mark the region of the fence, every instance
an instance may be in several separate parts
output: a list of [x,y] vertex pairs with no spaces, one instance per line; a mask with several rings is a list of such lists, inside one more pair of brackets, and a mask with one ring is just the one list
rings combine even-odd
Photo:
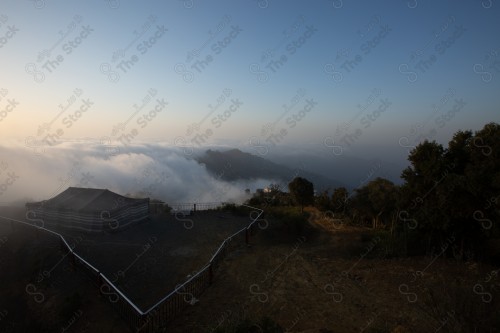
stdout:
[[239,236],[243,240],[248,243],[250,235],[256,230],[255,225],[264,211],[250,206],[242,205],[251,209],[259,211],[257,217],[247,226],[238,231],[224,240],[206,266],[181,285],[176,287],[174,291],[165,297],[145,312],[143,327],[138,330],[141,332],[153,332],[160,327],[164,326],[180,312],[184,308],[188,305],[196,303],[196,298],[200,296],[208,287],[213,281],[216,272],[220,266],[220,264],[226,257],[230,251],[230,249],[238,244],[237,239]]
[[164,212],[167,206],[171,208],[171,213],[174,214],[177,212],[181,212],[185,214],[189,214],[192,212],[210,210],[216,209],[222,207],[228,203],[222,202],[196,203],[174,203],[154,202],[150,202],[151,213],[156,214]]
[[180,211],[200,211],[205,210],[216,209],[221,207],[225,205],[225,203],[223,202],[213,202],[209,203],[177,203],[169,204],[172,208],[175,212],[175,210]]
[[[197,299],[212,283],[216,272],[232,248],[238,244],[237,237],[245,238],[245,242],[249,243],[249,237],[256,231],[256,224],[263,212],[261,209],[242,205],[259,212],[249,225],[225,239],[205,267],[182,284],[178,286],[170,293],[146,311],[143,311],[138,307],[111,282],[106,276],[76,253],[61,234],[23,221],[0,216],[0,219],[8,220],[12,222],[21,223],[49,233],[60,238],[62,248],[68,250],[68,256],[74,265],[83,269],[93,282],[98,285],[100,293],[107,298],[133,331],[144,333],[155,332],[158,328],[162,328],[187,306],[195,303]],[[211,202],[204,207],[210,207]]]

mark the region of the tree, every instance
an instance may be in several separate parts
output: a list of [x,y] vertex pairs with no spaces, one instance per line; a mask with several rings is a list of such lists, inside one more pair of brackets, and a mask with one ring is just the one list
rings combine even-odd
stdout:
[[280,195],[282,192],[282,188],[280,184],[275,184],[271,183],[268,188],[271,195]]
[[464,256],[464,252],[479,254],[478,249],[483,252],[488,239],[498,237],[499,229],[495,222],[500,218],[498,201],[500,190],[500,124],[491,123],[473,134],[469,131],[457,131],[446,149],[435,142],[424,141],[411,151],[408,160],[412,164],[401,173],[405,183],[402,187],[402,200],[404,204],[403,221],[412,220],[417,227],[411,232],[417,232],[418,239],[425,239],[427,252],[440,247],[451,239],[453,243],[451,247],[453,254]]
[[[471,245],[478,249],[483,248],[489,241],[500,243],[500,205],[500,124],[494,123],[490,123],[485,125],[482,129],[474,133],[470,143],[470,157],[469,162],[464,170],[467,188],[475,200],[469,203],[467,212],[468,222],[467,227],[463,231],[463,238],[466,244],[470,240],[471,230],[476,231],[475,240]],[[500,254],[497,249],[497,259],[500,259]]]
[[325,190],[315,197],[315,205],[318,209],[322,211],[326,211],[330,210],[331,206],[328,190]]
[[388,218],[392,219],[397,206],[398,188],[390,180],[378,177],[364,186],[355,190],[356,194],[353,200],[353,208],[361,215],[372,220],[372,227],[375,229],[379,227],[383,221]]
[[341,213],[339,212],[345,213],[345,210],[347,206],[347,203],[349,196],[347,189],[344,187],[339,187],[334,190],[331,199],[332,205],[332,209],[334,213]]
[[[405,181],[401,189],[402,207],[400,214],[401,223],[398,230],[403,232],[406,239],[411,239],[416,241],[411,244],[409,249],[415,254],[422,254],[422,251],[429,253],[446,239],[447,227],[452,219],[449,211],[445,208],[448,195],[450,180],[455,180],[455,170],[454,157],[450,156],[448,161],[445,157],[448,151],[441,145],[434,141],[430,142],[426,140],[415,147],[408,156],[411,165],[404,170],[401,176]],[[460,151],[457,145],[456,152]],[[466,194],[462,193],[459,197]]]
[[295,202],[301,206],[301,212],[303,212],[304,205],[314,204],[314,187],[312,183],[306,179],[301,177],[295,177],[288,185],[288,187],[291,195]]

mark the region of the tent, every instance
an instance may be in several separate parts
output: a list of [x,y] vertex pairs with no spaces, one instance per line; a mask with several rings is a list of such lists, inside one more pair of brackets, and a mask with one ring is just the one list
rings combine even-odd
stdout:
[[27,216],[43,220],[44,226],[49,227],[59,227],[90,232],[113,231],[118,231],[148,219],[149,217],[149,198],[141,199],[137,199],[125,197],[105,189],[101,189],[70,187],[51,199],[26,204]]

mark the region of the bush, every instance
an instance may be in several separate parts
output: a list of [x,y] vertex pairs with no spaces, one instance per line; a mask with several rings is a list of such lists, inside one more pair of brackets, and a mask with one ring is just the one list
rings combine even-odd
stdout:
[[[386,258],[421,256],[426,255],[426,243],[420,232],[413,230],[403,233],[396,233],[393,235],[388,231],[381,230],[372,234],[374,238],[378,238],[377,245],[374,251],[374,254],[379,255],[383,253]],[[365,237],[369,237],[365,235],[361,238]]]
[[308,223],[309,213],[301,213],[300,208],[296,207],[274,207],[266,210],[266,216],[276,221],[281,224],[281,226],[287,230],[287,232],[298,235],[302,233]]

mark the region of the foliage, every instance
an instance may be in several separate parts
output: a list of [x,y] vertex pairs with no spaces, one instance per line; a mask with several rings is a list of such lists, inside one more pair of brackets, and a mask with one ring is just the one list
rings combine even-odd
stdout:
[[[329,202],[327,190],[314,197],[313,184],[304,178],[298,177],[288,184],[290,195],[286,194],[275,188],[273,195],[253,197],[249,204],[257,203],[266,207],[281,207],[290,204],[289,197],[303,211],[304,206],[314,203],[318,209],[349,217],[350,221],[359,222],[366,226],[371,225],[373,229],[385,229],[389,231],[382,240],[387,255],[415,255],[437,253],[444,249],[444,255],[471,259],[471,252],[476,259],[492,257],[493,247],[500,242],[500,227],[498,223],[500,219],[500,124],[488,123],[480,131],[456,131],[446,148],[434,141],[423,141],[409,153],[408,160],[411,164],[402,171],[401,178],[405,181],[400,187],[385,178],[377,178],[357,189],[349,196],[347,189],[341,187],[334,190]],[[301,227],[304,217],[274,210],[275,217],[290,226]],[[494,260],[500,260],[500,252]],[[289,200],[282,200],[284,196]]]
[[259,192],[255,193],[253,197],[247,202],[251,206],[258,207],[262,209],[266,209],[266,207],[285,206],[289,206],[291,203],[290,195],[287,193],[282,191],[282,186],[275,184],[270,184],[269,188],[270,192]]
[[355,190],[356,195],[354,197],[351,203],[352,211],[363,219],[367,219],[372,221],[372,227],[375,229],[381,226],[381,224],[387,225],[389,221],[391,223],[396,209],[396,205],[399,189],[390,181],[379,177],[365,185]]
[[301,206],[301,210],[302,212],[305,205],[314,204],[314,188],[312,183],[306,179],[301,177],[295,177],[288,185],[289,191],[293,199],[297,204]]
[[328,211],[332,209],[329,195],[328,191],[324,190],[326,191],[321,192],[318,196],[315,197],[315,206],[321,211]]
[[345,213],[347,208],[349,196],[348,190],[344,187],[339,187],[334,190],[331,199],[331,203],[332,211],[335,213]]
[[[399,233],[418,233],[426,239],[426,251],[429,252],[448,243],[452,243],[447,253],[458,253],[463,257],[466,252],[473,252],[477,257],[488,252],[484,245],[488,239],[500,237],[498,222],[500,215],[499,195],[500,191],[500,124],[490,123],[474,134],[470,131],[457,131],[446,149],[438,143],[425,141],[412,150],[408,158],[411,165],[403,171],[402,177],[405,181],[401,191],[402,215]],[[413,224],[410,229],[408,224]]]
[[308,223],[309,214],[302,212],[297,208],[293,207],[273,207],[265,210],[265,218],[276,222],[284,229],[290,234],[299,235],[303,232],[305,228]]

